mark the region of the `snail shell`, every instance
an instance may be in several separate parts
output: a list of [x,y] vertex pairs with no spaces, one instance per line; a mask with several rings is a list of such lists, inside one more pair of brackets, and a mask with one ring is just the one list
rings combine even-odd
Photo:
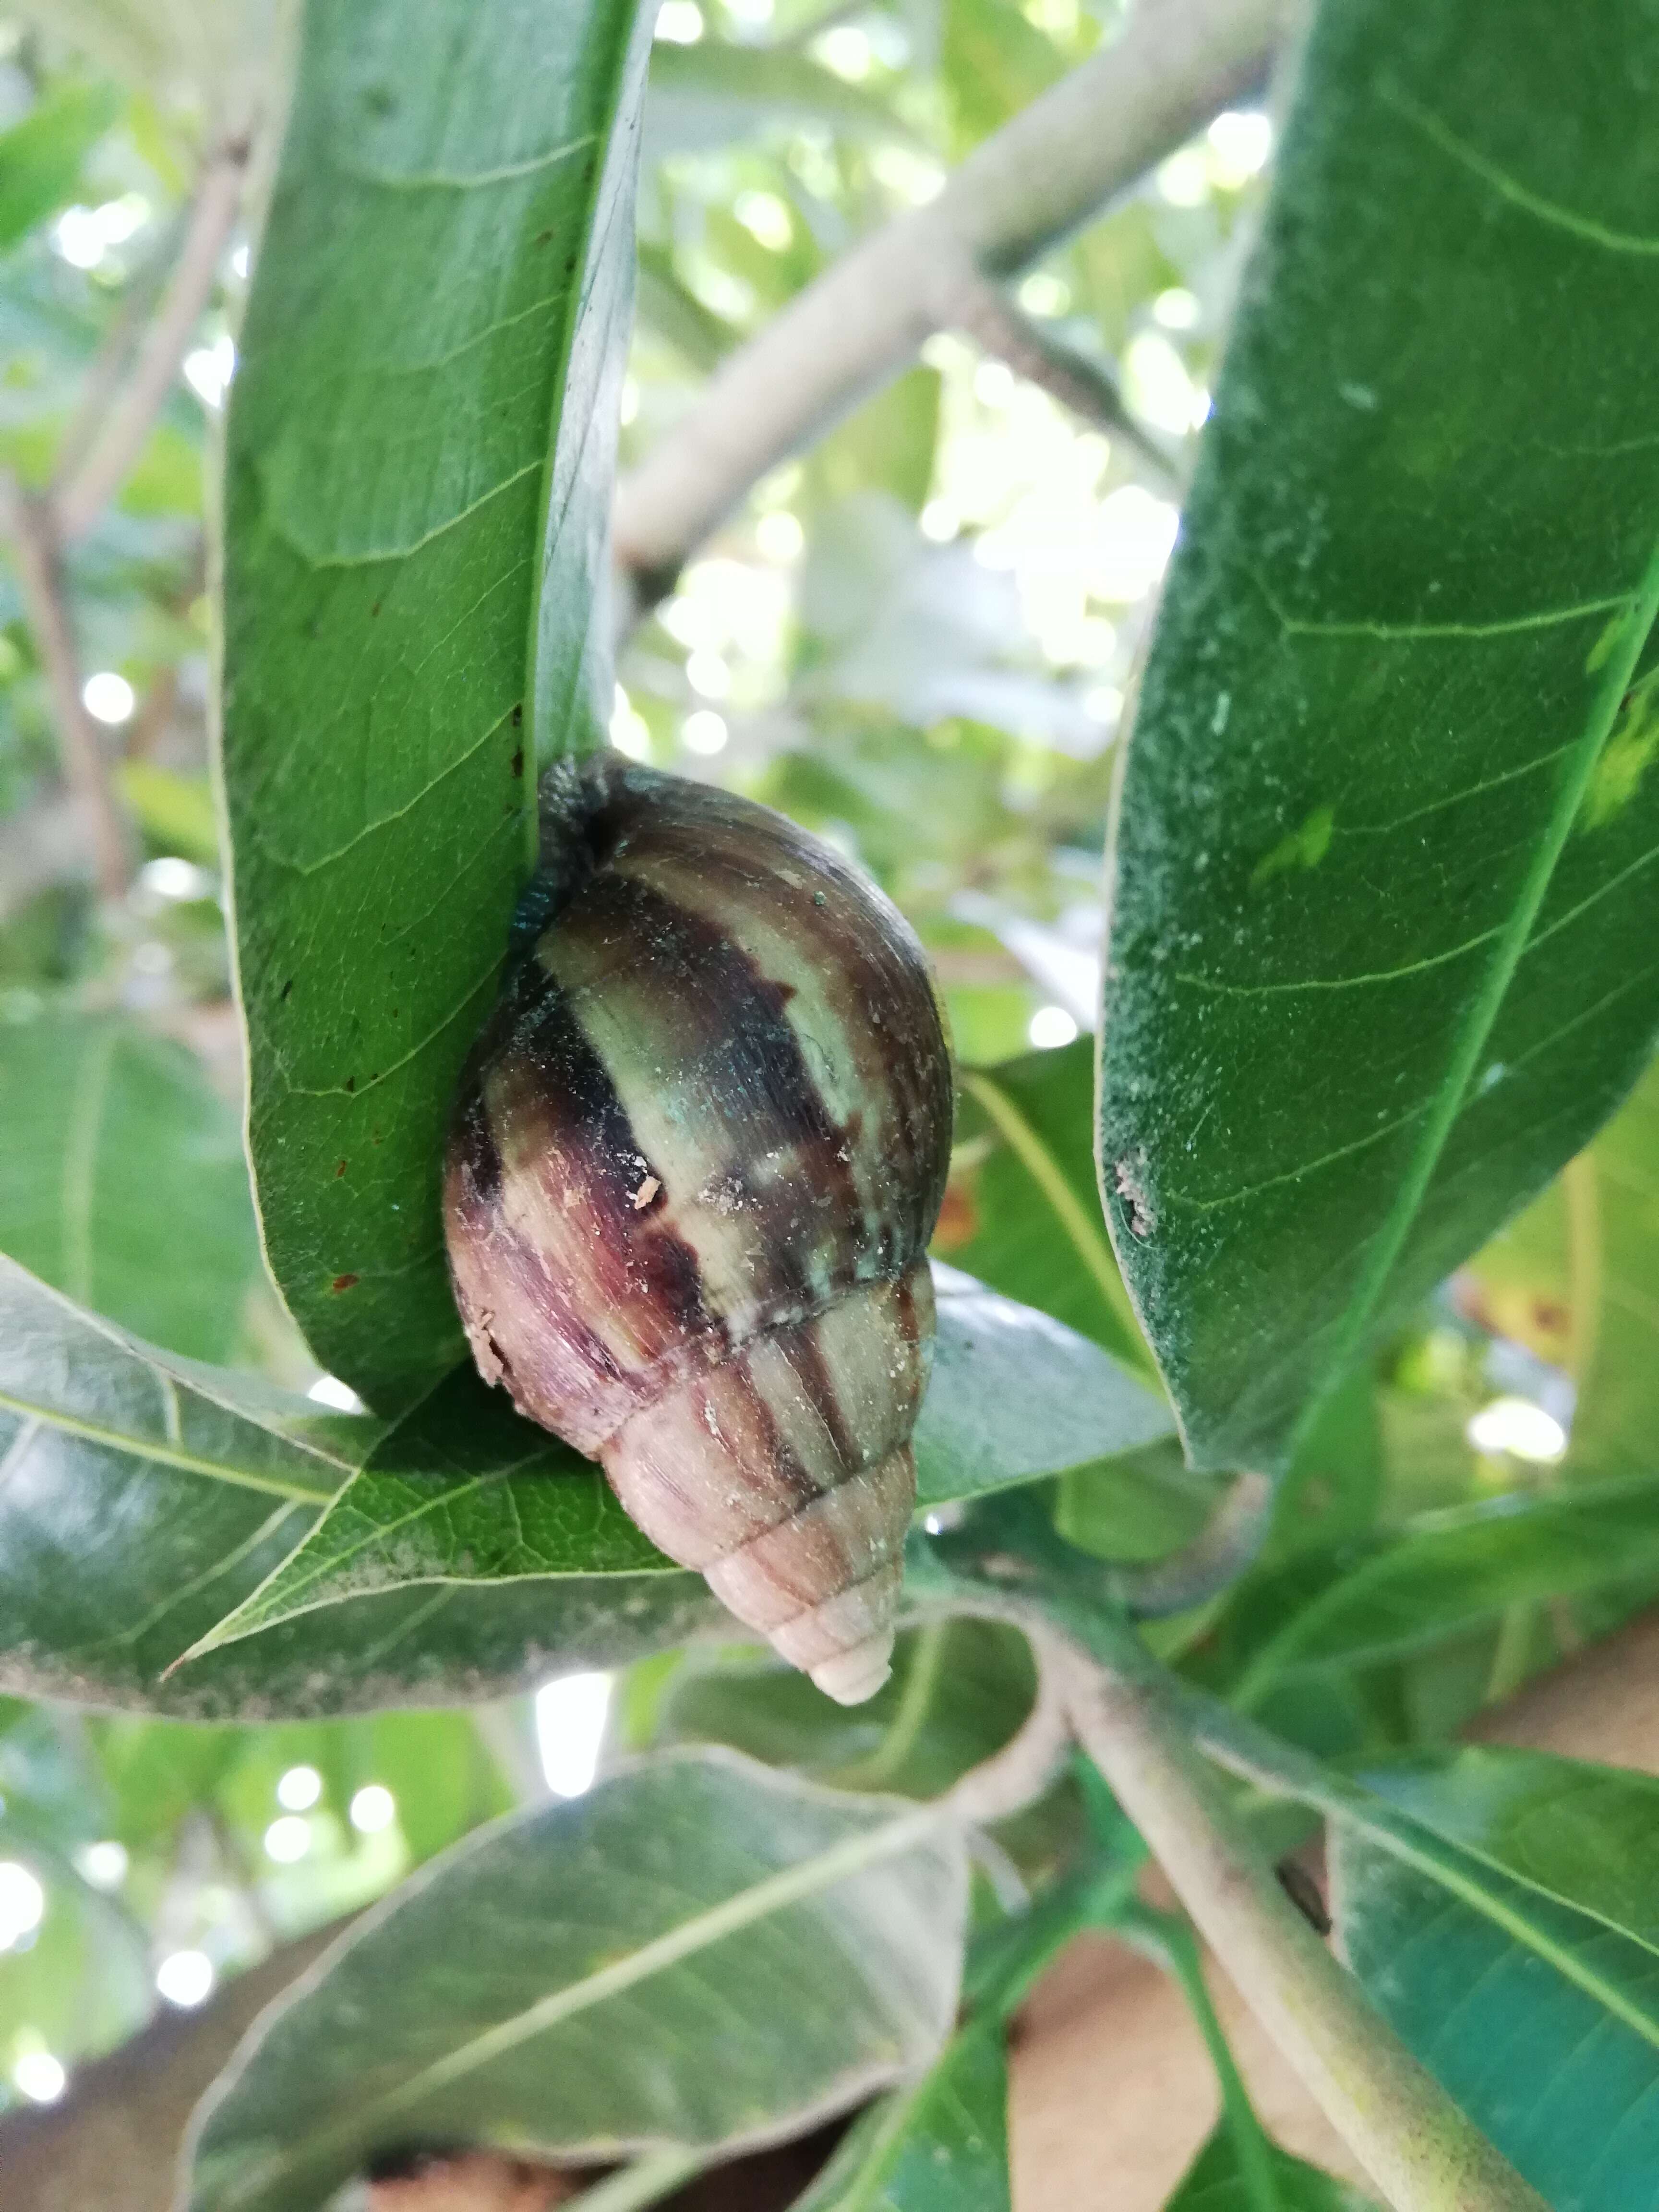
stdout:
[[544,780],[543,866],[524,903],[502,997],[465,1069],[447,1149],[444,1211],[453,1279],[477,1367],[532,1418],[599,1460],[629,1516],[670,1557],[702,1571],[728,1608],[841,1703],[861,1702],[885,1680],[915,1478],[909,1441],[931,1359],[934,1310],[926,1255],[947,1173],[953,1098],[948,1047],[921,945],[892,905],[833,852],[768,808],[605,755]]

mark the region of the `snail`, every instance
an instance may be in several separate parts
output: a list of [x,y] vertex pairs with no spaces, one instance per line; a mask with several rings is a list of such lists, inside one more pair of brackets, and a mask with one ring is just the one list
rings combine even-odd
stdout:
[[861,1703],[886,1680],[915,1474],[909,1441],[931,1362],[934,1308],[926,1253],[946,1182],[953,1108],[949,1045],[921,947],[896,908],[839,855],[769,808],[604,753],[544,778],[541,866],[520,910],[501,995],[463,1072],[447,1146],[443,1207],[452,1279],[477,1365],[526,1415],[599,1462],[626,1511],[664,1553],[703,1575],[726,1607],[842,1704]]

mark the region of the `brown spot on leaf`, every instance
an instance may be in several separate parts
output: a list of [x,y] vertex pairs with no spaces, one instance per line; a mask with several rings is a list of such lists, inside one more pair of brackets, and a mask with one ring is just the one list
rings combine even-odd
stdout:
[[331,1289],[337,1294],[348,1291],[358,1285],[360,1278],[356,1273],[344,1273],[332,1279]]
[[347,1171],[347,1161],[343,1158],[338,1161],[335,1173],[335,1179],[339,1179],[344,1176]]

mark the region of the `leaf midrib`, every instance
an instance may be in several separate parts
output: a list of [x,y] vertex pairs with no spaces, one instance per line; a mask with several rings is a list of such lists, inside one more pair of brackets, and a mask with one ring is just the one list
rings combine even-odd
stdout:
[[[546,1455],[539,1447],[518,1462],[469,1479],[423,1499],[391,1521],[372,1525],[363,1534],[297,1574],[282,1596],[280,1610],[259,1601],[298,1557],[297,1552],[275,1567],[267,1583],[254,1591],[183,1656],[191,1660],[273,1626],[362,1593],[343,1592],[302,1600],[307,1593],[343,1572],[352,1562],[386,1544],[402,1531],[436,1512],[457,1506],[486,1486],[512,1480]],[[609,1580],[674,1571],[672,1561],[659,1565],[645,1563],[632,1568],[597,1570],[590,1566],[555,1567],[489,1575],[416,1574],[396,1580],[386,1587],[402,1589],[435,1584],[483,1588],[528,1580],[580,1579],[602,1571]],[[298,1548],[304,1552],[323,1537],[326,1524],[336,1514],[355,1510],[352,1490],[380,1472],[368,1467],[352,1477],[344,1489],[327,1494],[327,1511]]]
[[171,1444],[138,1437],[0,1389],[0,1410],[136,1460],[165,1465],[240,1487],[308,1504],[326,1505],[336,1493],[332,1488],[318,1489],[215,1461]]

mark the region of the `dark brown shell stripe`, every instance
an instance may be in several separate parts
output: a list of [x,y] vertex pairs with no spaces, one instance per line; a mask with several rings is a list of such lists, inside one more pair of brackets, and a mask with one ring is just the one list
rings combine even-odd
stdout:
[[908,1446],[932,1351],[931,1282],[922,1257],[949,1166],[949,1063],[921,951],[899,916],[846,866],[766,809],[606,760],[553,794],[583,850],[556,866],[562,904],[520,962],[465,1076],[452,1137],[446,1203],[455,1284],[480,1368],[532,1416],[602,1459],[630,1514],[674,1558],[704,1569],[726,1603],[840,1696],[865,1696],[884,1674],[915,1474]]

